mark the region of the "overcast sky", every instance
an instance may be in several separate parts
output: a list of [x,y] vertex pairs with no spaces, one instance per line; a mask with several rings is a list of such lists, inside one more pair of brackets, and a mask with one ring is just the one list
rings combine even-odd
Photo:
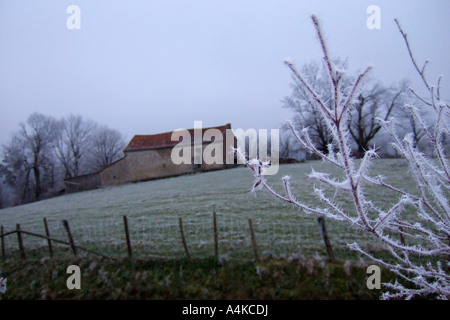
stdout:
[[[413,86],[421,88],[393,19],[397,17],[407,32],[418,61],[431,60],[428,71],[431,83],[435,83],[438,75],[443,75],[443,91],[448,92],[450,85],[450,0],[417,1],[407,0],[385,1],[348,0],[344,1],[277,0],[182,0],[178,1],[56,0],[0,0],[0,144],[4,144],[27,116],[36,111],[59,118],[71,114],[78,114],[121,131],[129,140],[135,134],[152,134],[182,128],[192,128],[195,120],[201,120],[206,127],[231,123],[233,128],[276,128],[293,115],[282,107],[281,99],[290,94],[291,75],[283,60],[290,57],[298,66],[322,57],[310,19],[312,13],[321,19],[331,55],[349,59],[349,69],[352,73],[369,65],[374,67],[373,77],[389,85],[406,78],[413,80]],[[68,30],[66,8],[72,4],[78,5],[81,11],[81,30]],[[366,27],[367,7],[373,4],[381,8],[381,29],[370,30]]]

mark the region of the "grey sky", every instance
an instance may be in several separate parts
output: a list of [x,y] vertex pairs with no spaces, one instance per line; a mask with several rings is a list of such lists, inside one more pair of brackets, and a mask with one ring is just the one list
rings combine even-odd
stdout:
[[[73,112],[121,131],[129,139],[135,134],[150,134],[192,127],[195,120],[202,120],[205,127],[231,123],[234,128],[276,128],[292,115],[282,107],[281,99],[290,93],[291,75],[282,60],[290,57],[298,66],[322,57],[310,19],[310,14],[316,14],[322,22],[332,55],[348,59],[351,73],[370,64],[374,67],[373,77],[389,85],[405,78],[412,79],[415,87],[421,88],[393,19],[397,17],[407,32],[418,61],[431,60],[428,71],[431,82],[435,83],[438,75],[443,75],[443,91],[447,93],[450,86],[449,72],[450,60],[450,0],[416,1],[409,0],[383,1],[349,0],[345,1],[191,0],[176,1],[56,0],[37,1],[1,0],[0,6],[0,144],[7,142],[11,133],[33,112],[37,111],[60,118]],[[66,26],[66,8],[73,3],[81,8],[81,30],[69,30]],[[381,30],[370,30],[366,27],[367,7],[373,3],[381,8]]]

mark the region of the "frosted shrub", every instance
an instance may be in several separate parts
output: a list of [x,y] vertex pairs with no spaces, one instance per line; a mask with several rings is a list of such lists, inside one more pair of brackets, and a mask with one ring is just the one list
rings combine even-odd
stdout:
[[[283,177],[284,194],[278,192],[269,185],[263,176],[266,164],[254,159],[246,160],[244,153],[236,149],[236,155],[252,172],[256,179],[252,191],[265,190],[278,199],[291,204],[307,213],[325,217],[349,224],[357,229],[362,230],[383,244],[392,255],[392,259],[377,258],[359,246],[358,243],[348,244],[349,248],[366,256],[389,269],[403,279],[402,283],[384,283],[386,291],[383,295],[384,299],[401,298],[411,298],[417,295],[427,295],[441,299],[448,299],[450,295],[450,278],[448,274],[450,251],[450,226],[448,197],[450,185],[450,178],[448,160],[445,155],[443,140],[449,136],[448,125],[450,106],[441,99],[439,84],[435,87],[429,84],[424,74],[425,65],[420,69],[416,63],[405,34],[396,20],[398,27],[404,39],[413,64],[423,81],[429,95],[427,98],[416,96],[429,107],[428,112],[435,112],[436,120],[432,128],[427,125],[414,105],[407,106],[415,120],[425,133],[429,144],[434,149],[434,159],[429,159],[417,149],[411,134],[401,137],[395,132],[395,122],[382,122],[383,126],[392,136],[394,146],[408,164],[410,172],[415,182],[416,191],[409,192],[390,185],[383,176],[372,177],[369,173],[372,160],[378,156],[374,149],[367,150],[359,163],[351,154],[350,139],[348,128],[349,115],[365,79],[370,71],[370,66],[358,75],[350,87],[344,87],[342,81],[344,71],[336,68],[331,59],[317,18],[312,15],[312,20],[317,33],[332,89],[331,105],[321,97],[308,82],[307,78],[289,61],[285,62],[308,94],[310,103],[316,107],[333,137],[333,142],[329,145],[327,154],[319,151],[312,141],[307,128],[297,132],[292,125],[288,123],[298,143],[307,150],[340,169],[343,174],[343,179],[332,178],[326,173],[313,171],[308,177],[315,182],[314,193],[320,204],[316,207],[309,206],[299,201],[292,192],[289,176]],[[369,198],[363,187],[368,184],[385,188],[390,192],[398,195],[396,202],[386,209],[378,206]],[[352,202],[352,210],[344,210],[344,203],[326,195],[325,188],[329,188],[347,196]]]

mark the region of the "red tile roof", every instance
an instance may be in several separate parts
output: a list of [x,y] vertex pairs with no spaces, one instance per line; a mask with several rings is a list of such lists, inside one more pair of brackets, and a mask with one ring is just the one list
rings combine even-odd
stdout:
[[[151,135],[135,135],[124,150],[124,152],[146,150],[153,149],[168,148],[173,147],[180,142],[171,140],[172,132],[167,132],[163,133]],[[231,129],[231,124],[227,124],[222,126],[207,128],[202,128],[202,137],[206,130],[211,129],[217,129],[224,133],[225,133],[226,129]],[[193,141],[194,135],[194,129],[187,129],[190,133]]]

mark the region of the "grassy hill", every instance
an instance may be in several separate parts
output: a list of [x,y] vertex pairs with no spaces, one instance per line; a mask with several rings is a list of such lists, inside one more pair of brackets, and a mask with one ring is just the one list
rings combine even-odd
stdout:
[[[61,220],[65,219],[69,221],[76,244],[113,256],[115,260],[105,259],[87,254],[72,255],[68,246],[54,244],[55,257],[49,260],[46,240],[23,235],[27,261],[20,261],[16,235],[6,237],[6,263],[0,263],[0,276],[8,279],[8,289],[1,299],[261,299],[378,299],[382,291],[368,289],[366,285],[368,262],[348,250],[346,244],[356,241],[375,252],[383,249],[374,241],[342,224],[327,220],[327,227],[337,261],[333,263],[326,260],[327,256],[316,219],[272,198],[266,193],[250,193],[253,179],[248,169],[242,167],[233,169],[132,184],[63,196],[22,206],[0,210],[0,224],[9,232],[20,222],[22,229],[44,234],[43,218],[47,217],[52,237],[65,240],[67,236],[62,227]],[[280,177],[290,175],[299,199],[312,205],[320,205],[311,194],[313,185],[307,176],[311,169],[330,172],[327,164],[316,161],[299,164],[282,165],[278,176],[267,177],[276,189],[281,187]],[[411,185],[405,164],[400,160],[381,159],[374,162],[373,175],[388,172],[391,183],[402,188]],[[74,263],[81,268],[81,290],[68,290],[66,286],[67,275],[66,268]],[[387,207],[393,200],[393,194],[377,188],[367,187],[375,203]],[[127,259],[122,215],[128,215],[134,259]],[[253,219],[258,247],[261,259],[255,263],[248,225],[248,218]],[[214,243],[212,213],[217,211],[220,259],[214,259]],[[179,216],[183,218],[187,244],[192,260],[185,259],[178,223]],[[382,270],[382,282],[389,282],[396,278],[388,271]],[[351,209],[351,202],[344,202],[342,206]]]
[[[309,257],[327,257],[315,217],[305,215],[289,205],[277,201],[264,192],[250,193],[253,177],[248,169],[241,167],[233,169],[138,183],[67,195],[26,205],[0,210],[0,224],[8,231],[13,230],[16,223],[20,223],[23,230],[44,234],[43,217],[47,218],[52,236],[64,240],[68,239],[60,221],[65,219],[69,221],[76,243],[107,254],[118,256],[126,255],[122,216],[128,216],[134,253],[141,256],[183,257],[184,253],[179,232],[178,217],[183,217],[187,244],[193,257],[206,257],[214,255],[212,212],[217,211],[219,235],[219,252],[224,259],[252,258],[253,254],[247,219],[251,218],[254,222],[258,246],[262,255]],[[312,170],[332,172],[327,164],[319,160],[298,164],[281,165],[278,175],[267,178],[277,188],[281,188],[281,176],[290,175],[298,198],[314,206],[319,205],[312,194],[313,185],[307,176]],[[347,250],[346,244],[357,241],[378,251],[378,245],[343,224],[327,221],[327,225],[336,258],[358,258]],[[409,182],[406,166],[402,160],[380,159],[374,162],[373,175],[389,173],[389,179],[392,184],[402,187],[408,186]],[[33,256],[47,255],[46,241],[25,235],[24,240],[27,251]],[[367,189],[375,201],[387,207],[395,195],[380,189],[372,187]],[[6,238],[7,257],[17,256],[17,240],[14,235]],[[63,246],[60,251],[68,255],[68,249]],[[344,205],[351,209],[351,203],[344,201]]]

